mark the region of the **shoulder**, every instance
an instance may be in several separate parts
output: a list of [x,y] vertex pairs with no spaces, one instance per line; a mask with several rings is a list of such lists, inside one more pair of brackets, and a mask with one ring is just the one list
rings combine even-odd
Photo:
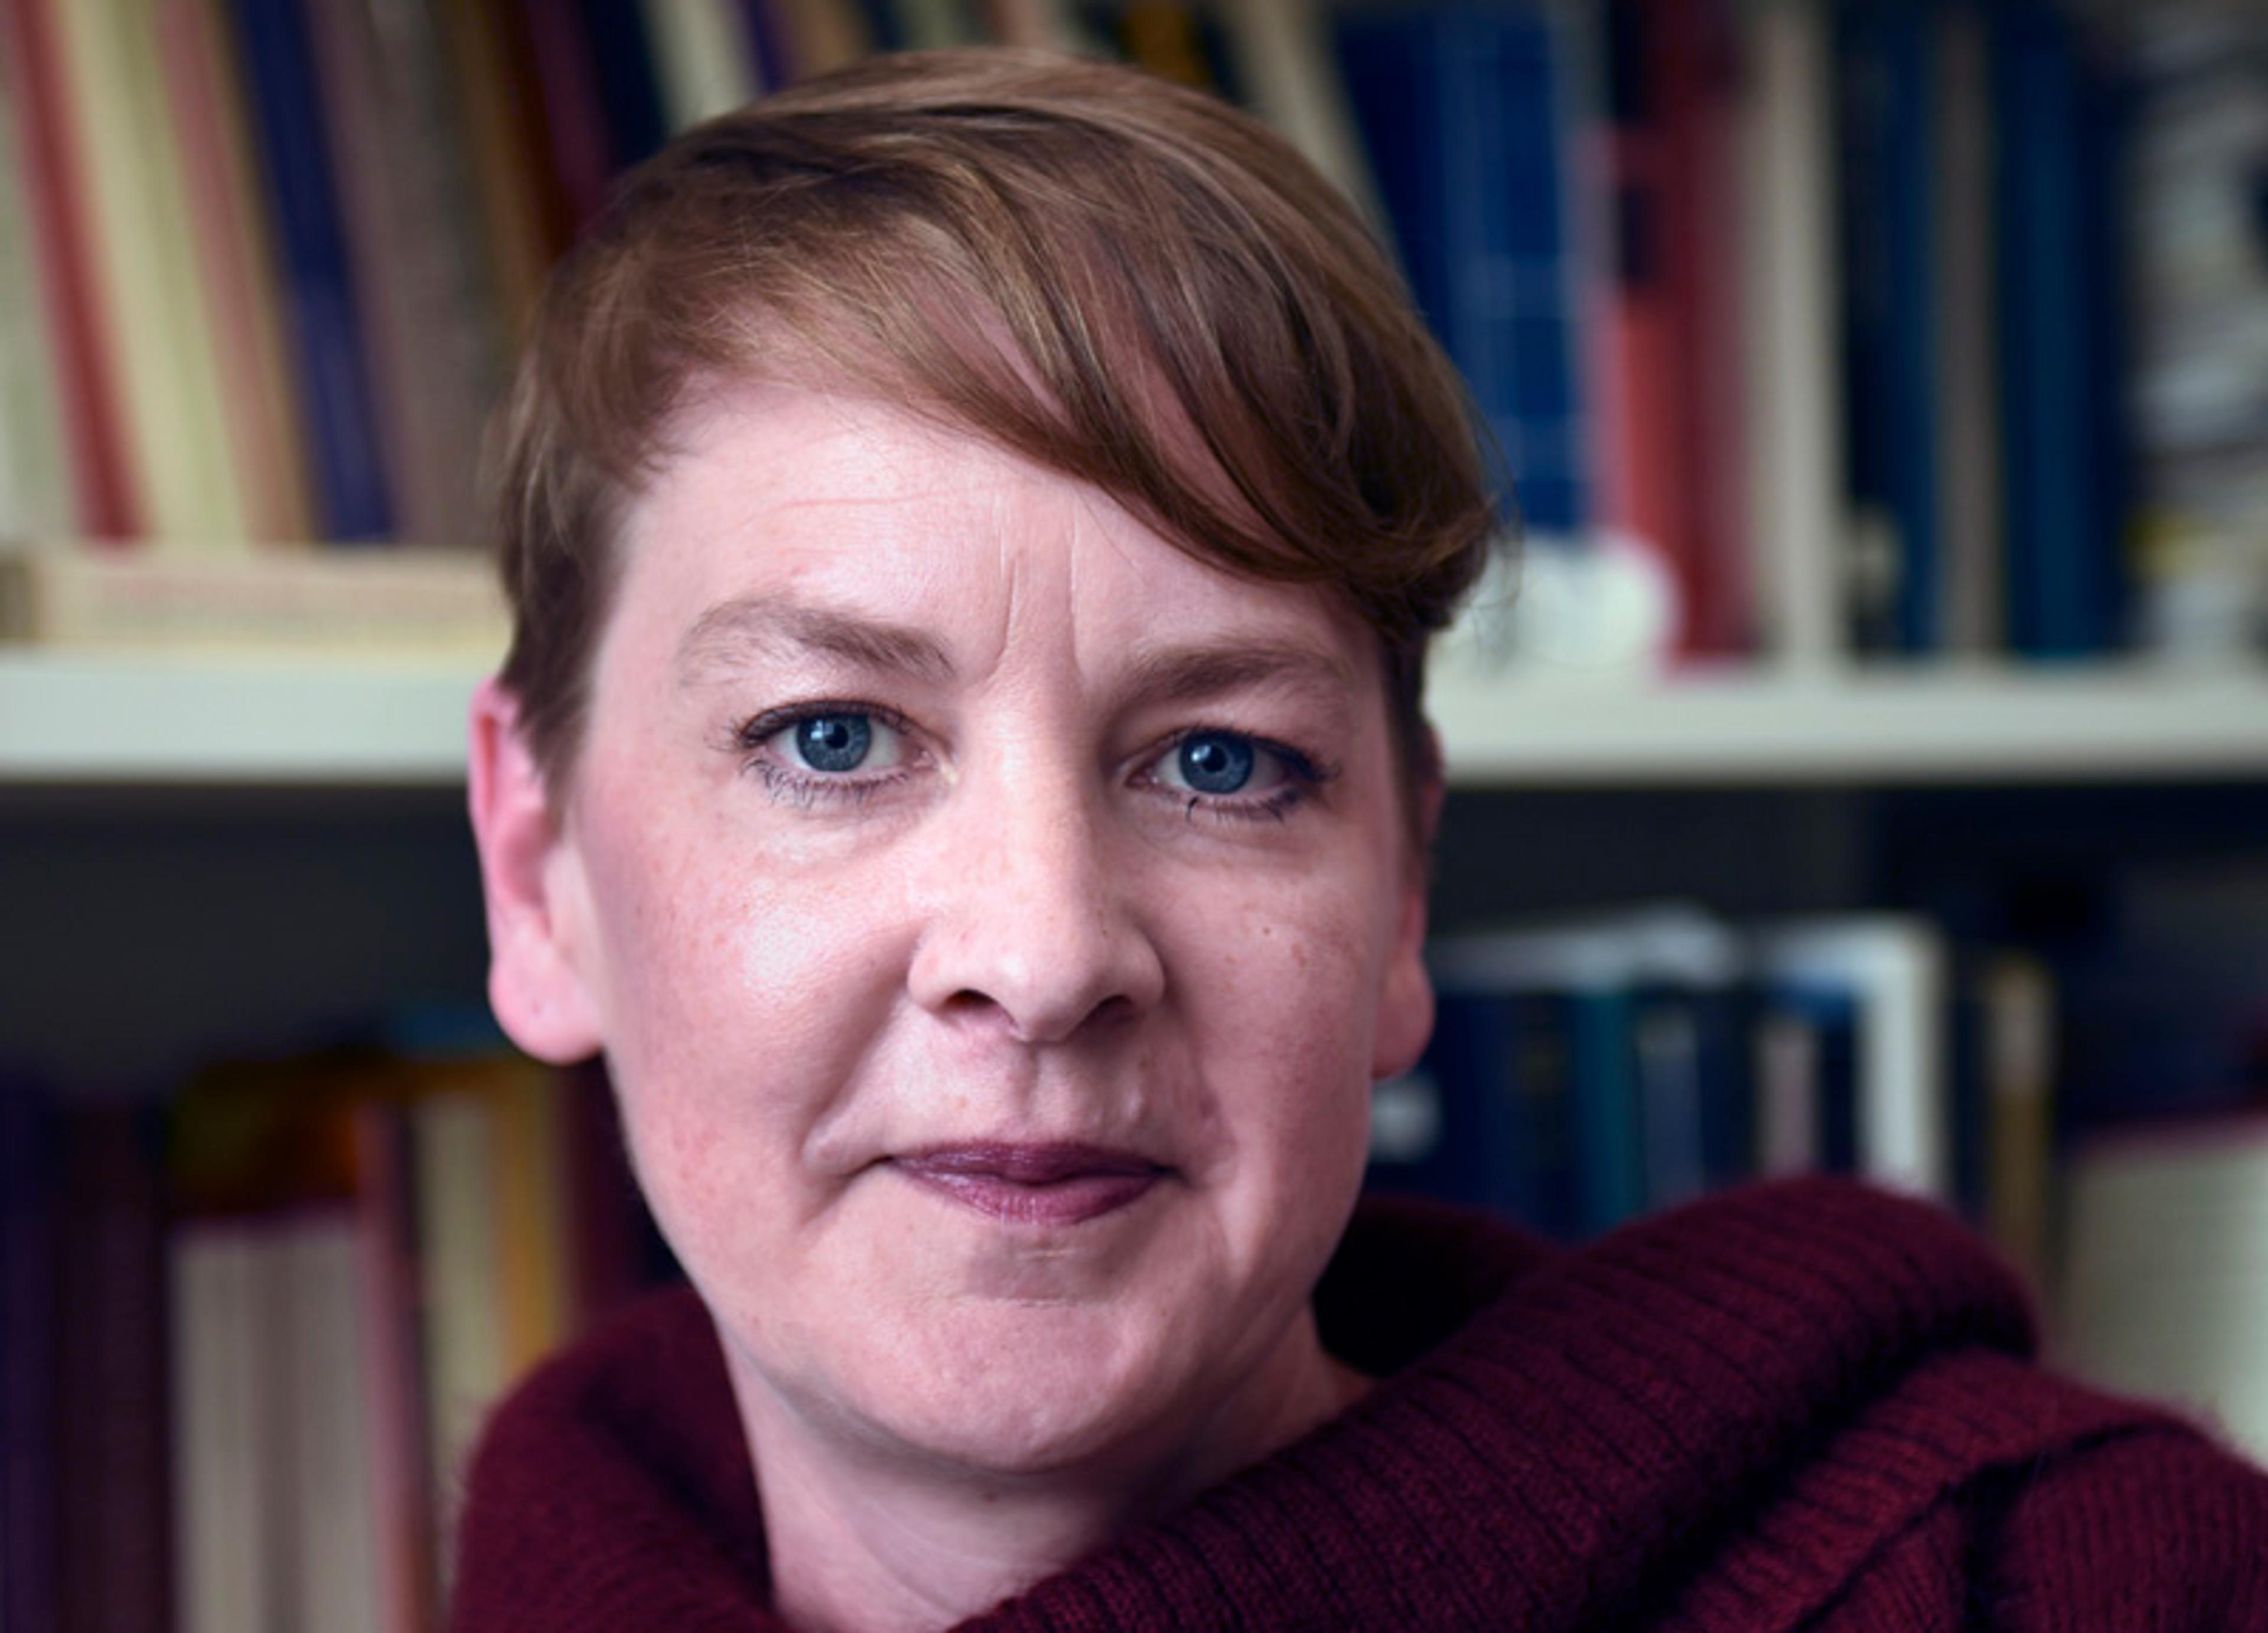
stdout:
[[1995,1609],[1994,1625],[2020,1629],[2067,1626],[2073,1606],[2087,1606],[2095,1625],[2121,1629],[2268,1629],[2268,1475],[2197,1429],[2154,1416],[2078,1439],[2028,1462],[1999,1469],[1975,1488],[1972,1503],[1981,1549],[1980,1585]]

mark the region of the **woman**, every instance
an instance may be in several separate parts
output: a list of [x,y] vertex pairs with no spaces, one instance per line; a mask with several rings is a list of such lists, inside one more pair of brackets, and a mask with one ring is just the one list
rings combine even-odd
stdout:
[[505,419],[502,537],[516,644],[473,710],[472,788],[503,1024],[539,1057],[608,1056],[640,1182],[692,1282],[543,1371],[497,1415],[471,1478],[454,1612],[461,1627],[1344,1627],[1951,1625],[1988,1602],[2016,1625],[2268,1626],[2268,1484],[2177,1424],[2034,1373],[2021,1297],[1978,1248],[1927,1210],[1820,1183],[1749,1192],[1564,1255],[1478,1218],[1355,1207],[1373,1082],[1411,1065],[1428,1035],[1424,863],[1442,780],[1418,704],[1425,645],[1475,577],[1495,522],[1454,379],[1353,217],[1279,142],[1223,106],[1123,70],[1007,55],[885,58],[698,129],[640,171],[554,283]]

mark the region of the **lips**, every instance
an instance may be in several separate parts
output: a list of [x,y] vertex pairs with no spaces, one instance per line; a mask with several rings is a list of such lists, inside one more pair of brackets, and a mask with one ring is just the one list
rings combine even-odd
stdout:
[[1064,1226],[1096,1219],[1132,1205],[1168,1174],[1166,1167],[1136,1153],[1079,1144],[974,1143],[927,1148],[899,1156],[892,1164],[902,1175],[946,1199],[999,1222],[1024,1225]]

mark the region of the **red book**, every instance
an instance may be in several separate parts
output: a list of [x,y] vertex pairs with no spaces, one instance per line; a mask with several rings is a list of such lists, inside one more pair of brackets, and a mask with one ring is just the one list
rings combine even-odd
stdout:
[[1599,334],[1602,422],[1601,518],[1656,550],[1678,588],[1677,656],[1718,656],[1742,651],[1748,642],[1741,424],[1734,35],[1719,0],[1638,0],[1612,8],[1610,121],[1605,133],[1602,181],[1611,213],[1615,261],[1603,293]]
[[550,0],[527,0],[516,8],[533,74],[551,168],[564,200],[571,230],[578,232],[602,207],[611,179],[610,145],[604,107],[589,40],[577,8]]
[[24,191],[34,225],[39,274],[56,339],[61,408],[83,526],[93,537],[130,537],[141,532],[143,521],[128,466],[111,340],[98,318],[90,232],[63,97],[66,81],[55,39],[52,8],[68,0],[0,0],[0,55],[15,66],[13,86],[23,117],[19,145],[26,170]]
[[172,1577],[167,1334],[162,1183],[157,1126],[145,1106],[73,1107],[61,1120],[55,1429],[58,1632],[170,1626]]

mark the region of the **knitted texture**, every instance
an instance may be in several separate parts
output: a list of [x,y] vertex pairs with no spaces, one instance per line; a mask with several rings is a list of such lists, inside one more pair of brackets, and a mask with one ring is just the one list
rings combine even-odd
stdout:
[[[2066,1383],[2029,1365],[2035,1336],[2019,1286],[1959,1225],[1935,1210],[1834,1181],[1805,1180],[1731,1192],[1565,1252],[1476,1217],[1411,1203],[1366,1203],[1316,1296],[1326,1346],[1383,1381],[1347,1412],[1189,1504],[964,1625],[998,1632],[1167,1628],[1859,1629],[2268,1629],[2268,1479],[2172,1416]],[[713,1328],[696,1298],[662,1295],[535,1374],[495,1416],[475,1463],[461,1536],[454,1624],[468,1629],[770,1629],[759,1498]]]

